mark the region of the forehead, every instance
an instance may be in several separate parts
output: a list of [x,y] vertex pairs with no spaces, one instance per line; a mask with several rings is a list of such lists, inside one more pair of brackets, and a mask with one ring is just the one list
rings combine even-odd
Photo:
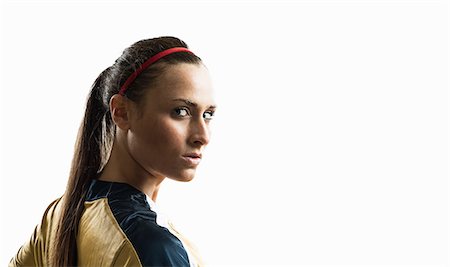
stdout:
[[148,95],[147,102],[169,103],[178,98],[187,99],[198,104],[200,106],[206,106],[215,105],[214,101],[212,84],[207,68],[201,64],[180,63],[180,64],[166,66],[166,67],[161,76],[159,77],[155,87],[148,90]]

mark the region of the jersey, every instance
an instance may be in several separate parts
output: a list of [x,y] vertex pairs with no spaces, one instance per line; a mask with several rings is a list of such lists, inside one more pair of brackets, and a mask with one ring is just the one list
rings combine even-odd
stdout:
[[[77,238],[77,265],[83,266],[202,266],[202,262],[194,246],[175,229],[170,221],[163,225],[158,224],[157,219],[158,215],[150,205],[155,206],[144,193],[125,183],[111,182],[92,180],[85,200],[83,213],[79,223]],[[41,222],[35,229],[29,241],[20,248],[17,254],[11,261],[9,266],[48,266],[49,254],[49,248],[52,244],[60,212],[60,198],[49,205]]]

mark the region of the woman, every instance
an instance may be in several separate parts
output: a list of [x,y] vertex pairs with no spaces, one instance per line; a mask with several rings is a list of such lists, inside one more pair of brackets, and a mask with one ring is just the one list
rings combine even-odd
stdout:
[[215,110],[210,77],[200,58],[188,49],[184,42],[174,37],[161,37],[137,42],[125,50],[112,66],[103,71],[93,84],[87,103],[84,119],[80,128],[67,187],[63,196],[52,203],[47,209],[40,224],[36,228],[31,238],[10,262],[10,266],[195,266],[201,265],[199,257],[188,241],[179,234],[170,223],[160,221],[154,207],[160,185],[166,177],[179,181],[191,181],[210,137],[209,124]]

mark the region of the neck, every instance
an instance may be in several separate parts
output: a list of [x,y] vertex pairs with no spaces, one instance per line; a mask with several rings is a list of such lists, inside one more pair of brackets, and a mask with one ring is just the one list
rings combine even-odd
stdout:
[[121,144],[120,139],[116,136],[109,160],[103,169],[101,174],[98,179],[104,181],[127,183],[149,196],[155,203],[157,197],[160,185],[164,178],[164,177],[154,175],[145,170],[140,164],[133,159],[126,148]]

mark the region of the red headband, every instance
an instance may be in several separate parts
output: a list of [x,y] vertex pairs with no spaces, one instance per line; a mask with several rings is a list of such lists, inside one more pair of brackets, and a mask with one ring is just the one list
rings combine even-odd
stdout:
[[126,91],[129,86],[137,77],[140,73],[141,73],[152,64],[157,61],[163,57],[173,53],[180,52],[188,52],[193,54],[193,52],[188,49],[184,47],[175,47],[163,51],[158,53],[151,57],[140,66],[135,72],[131,74],[125,82],[120,89],[119,94],[124,95]]

